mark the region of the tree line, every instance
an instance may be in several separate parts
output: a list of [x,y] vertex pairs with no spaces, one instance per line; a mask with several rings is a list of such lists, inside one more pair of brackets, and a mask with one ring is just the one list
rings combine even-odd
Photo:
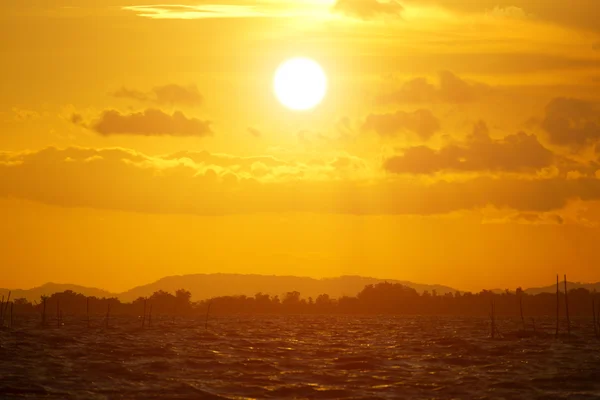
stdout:
[[[366,286],[355,296],[333,298],[324,293],[314,298],[303,298],[298,291],[287,292],[281,296],[258,293],[254,296],[222,296],[194,302],[191,293],[183,288],[171,293],[160,290],[147,297],[141,297],[130,303],[122,302],[117,298],[105,298],[89,297],[70,291],[55,293],[32,302],[22,298],[14,300],[14,313],[19,314],[42,314],[44,307],[51,316],[54,310],[64,316],[89,315],[102,315],[109,309],[111,315],[143,315],[145,310],[151,309],[154,316],[182,316],[203,315],[211,306],[211,313],[222,314],[371,314],[488,316],[493,302],[496,316],[520,316],[521,309],[526,316],[556,316],[557,298],[561,314],[565,314],[565,302],[564,293],[544,293],[533,295],[527,294],[521,289],[499,293],[485,290],[478,293],[460,292],[439,295],[435,291],[419,293],[414,289],[400,284],[386,282]],[[591,316],[593,308],[600,311],[600,293],[581,288],[568,291],[569,312],[571,316]]]

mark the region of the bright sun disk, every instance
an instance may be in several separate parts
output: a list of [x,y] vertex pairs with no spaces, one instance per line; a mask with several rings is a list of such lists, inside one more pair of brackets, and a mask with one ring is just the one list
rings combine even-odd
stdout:
[[294,58],[286,61],[279,66],[274,77],[274,90],[277,98],[283,105],[293,110],[307,110],[312,108],[319,104],[325,96],[327,88],[327,79],[325,73],[318,63],[310,59],[302,58]]

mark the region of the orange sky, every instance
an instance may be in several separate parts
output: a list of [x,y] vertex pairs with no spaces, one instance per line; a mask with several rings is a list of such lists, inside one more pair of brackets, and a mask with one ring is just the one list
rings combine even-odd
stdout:
[[[458,0],[298,0],[169,2],[99,0],[8,1],[0,7],[0,143],[0,266],[0,287],[26,288],[52,281],[96,286],[117,291],[177,273],[227,272],[322,276],[353,274],[444,284],[469,290],[550,284],[557,271],[576,281],[600,281],[600,227],[600,8],[592,1],[485,0],[469,2]],[[317,60],[328,76],[328,94],[313,111],[288,111],[273,95],[272,80],[278,64],[297,55]]]

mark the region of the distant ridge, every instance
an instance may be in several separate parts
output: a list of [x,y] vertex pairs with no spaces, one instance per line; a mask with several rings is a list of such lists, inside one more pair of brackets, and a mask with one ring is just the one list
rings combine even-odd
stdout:
[[[304,299],[310,297],[314,299],[321,294],[327,294],[334,298],[345,296],[354,296],[367,285],[383,282],[398,283],[413,288],[419,293],[436,291],[439,295],[460,291],[451,287],[435,284],[423,284],[391,279],[382,279],[358,276],[344,276],[318,279],[308,277],[244,274],[217,274],[190,274],[164,277],[152,283],[135,287],[122,293],[114,293],[96,288],[70,284],[47,283],[41,286],[26,290],[17,289],[12,291],[11,299],[25,298],[31,301],[39,301],[41,296],[69,290],[89,296],[102,297],[116,297],[125,302],[129,302],[141,297],[149,296],[160,289],[172,293],[179,289],[186,289],[192,293],[192,300],[196,301],[219,296],[235,296],[240,295],[253,296],[258,293],[281,296],[288,292],[299,291]],[[584,288],[590,291],[600,291],[600,283],[590,283],[568,282],[568,289]],[[548,286],[524,289],[527,294],[554,293],[557,287],[553,284]],[[0,296],[7,296],[9,289],[0,289]],[[493,292],[503,292],[504,290],[494,289]],[[562,281],[559,290],[564,290]]]
[[[594,283],[589,283],[571,282],[567,281],[567,288],[570,292],[571,289],[584,288],[591,292],[595,291],[600,292],[600,282]],[[548,286],[533,288],[529,288],[525,290],[525,293],[534,295],[536,294],[549,292],[550,293],[556,293],[556,283]],[[559,291],[564,291],[564,284],[561,279],[559,286]]]
[[367,285],[382,282],[399,283],[413,288],[420,293],[426,290],[431,291],[435,290],[439,294],[457,291],[450,287],[439,285],[416,284],[412,282],[356,276],[345,276],[319,279],[307,277],[243,274],[196,274],[192,275],[169,276],[150,284],[136,287],[119,295],[122,301],[132,301],[139,297],[147,296],[160,289],[172,292],[183,287],[191,292],[194,300],[200,300],[217,296],[238,295],[253,296],[257,293],[276,295],[281,295],[288,292],[297,291],[305,298],[311,297],[315,298],[321,294],[327,294],[333,297],[354,296]]
[[[306,277],[246,274],[218,274],[195,274],[164,277],[152,283],[135,287],[122,293],[113,293],[100,289],[68,284],[62,284],[48,283],[38,287],[26,290],[12,290],[12,298],[24,297],[30,301],[39,300],[41,295],[69,290],[89,296],[104,297],[116,297],[125,302],[129,302],[141,297],[149,296],[156,291],[161,290],[173,292],[179,289],[186,289],[192,293],[192,299],[196,301],[219,296],[231,296],[240,295],[253,296],[257,293],[276,295],[280,296],[288,292],[297,291],[305,298],[311,297],[315,298],[320,294],[327,294],[333,297],[354,296],[367,285],[382,282],[399,283],[415,289],[420,293],[426,290],[440,294],[457,291],[449,286],[421,284],[405,281],[355,276],[345,276],[319,279]],[[9,289],[0,289],[0,296],[8,294]]]
[[113,293],[100,289],[71,284],[59,284],[50,282],[38,287],[26,290],[18,289],[8,290],[10,289],[0,289],[0,298],[4,295],[5,301],[10,290],[11,292],[11,299],[21,298],[25,298],[30,301],[39,301],[42,295],[50,295],[57,292],[63,292],[68,290],[88,296],[105,297],[117,297],[117,295]]

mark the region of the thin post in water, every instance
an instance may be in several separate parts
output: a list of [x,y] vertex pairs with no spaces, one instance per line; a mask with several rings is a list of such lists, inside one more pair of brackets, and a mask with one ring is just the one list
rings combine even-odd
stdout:
[[519,305],[520,315],[523,327],[523,330],[526,330],[526,326],[524,316],[523,309],[523,305],[522,298],[523,294],[522,290],[519,290],[518,295]]
[[58,298],[57,298],[56,315],[57,323],[57,327],[60,328],[60,302]]
[[105,326],[108,330],[109,325],[110,309],[110,303],[108,303],[106,316],[105,321]]
[[567,286],[567,282],[566,273],[564,276],[564,280],[565,300],[565,305],[567,324],[568,335],[570,338],[571,331],[570,327],[569,308],[568,299]]
[[9,302],[10,304],[11,291],[9,291],[7,299],[2,310],[1,326],[4,326],[4,322],[6,314],[8,310]]
[[142,322],[142,328],[146,327],[145,326],[146,310],[147,302],[147,298],[145,298],[144,301],[143,311]]
[[559,276],[557,273],[556,280],[556,328],[555,337],[558,338],[559,332]]
[[208,325],[208,321],[210,309],[211,307],[212,302],[211,300],[208,304],[206,316],[205,321],[205,329],[207,329]]
[[89,297],[86,297],[86,309],[87,325],[88,330],[90,328],[90,324],[89,307]]
[[597,325],[596,320],[595,301],[592,294],[592,318],[594,333],[595,337],[598,337]]
[[47,300],[46,296],[42,296],[43,309],[42,314],[42,326],[46,326],[46,300]]

